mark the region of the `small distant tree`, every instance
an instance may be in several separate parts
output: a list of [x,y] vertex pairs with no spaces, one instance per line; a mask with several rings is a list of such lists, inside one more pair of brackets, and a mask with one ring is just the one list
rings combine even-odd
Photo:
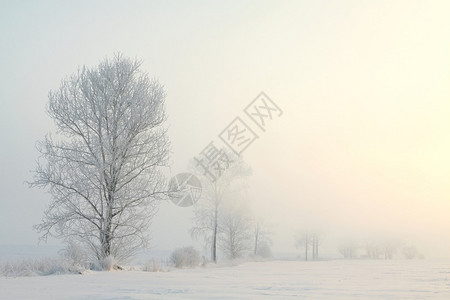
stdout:
[[391,260],[401,247],[403,243],[399,240],[394,238],[387,238],[381,241],[381,248],[384,255],[384,259],[389,260]]
[[230,163],[224,171],[216,178],[211,178],[208,173],[200,168],[198,162],[192,160],[190,170],[195,173],[202,183],[202,197],[194,206],[194,224],[191,230],[191,235],[195,238],[202,237],[209,246],[211,250],[211,260],[217,262],[218,243],[224,231],[222,220],[227,220],[222,217],[227,208],[227,202],[231,201],[241,193],[245,187],[245,180],[251,173],[251,169],[244,161],[241,157],[236,155],[226,148],[222,148],[220,152],[226,155]]
[[385,244],[384,246],[383,244],[384,259],[389,260],[391,260],[392,259],[394,254],[395,254],[397,249],[396,249],[395,245],[389,244]]
[[304,255],[305,261],[308,261],[308,256],[310,248],[311,248],[311,255],[313,260],[315,260],[319,259],[319,236],[318,232],[312,231],[305,231],[305,232],[298,235],[297,235],[295,244],[297,249],[298,248],[303,248],[304,250]]
[[229,259],[234,259],[242,257],[244,253],[251,249],[251,232],[250,234],[251,226],[250,220],[242,210],[233,207],[226,210],[222,216],[221,222],[222,226],[223,234],[221,235],[220,242],[221,249],[222,249]]
[[318,260],[319,258],[319,235],[317,232],[313,232],[311,235],[312,251],[313,260]]
[[165,197],[166,182],[160,168],[168,165],[169,141],[163,125],[166,119],[165,108],[165,94],[163,86],[151,79],[141,69],[142,61],[129,59],[118,53],[113,59],[106,59],[94,68],[84,67],[68,78],[64,79],[58,89],[49,93],[48,113],[55,122],[58,129],[58,139],[54,140],[50,135],[37,145],[41,155],[30,186],[47,188],[53,198],[45,213],[42,221],[36,228],[45,240],[49,236],[73,241],[87,249],[91,255],[101,261],[113,257],[119,260],[123,260],[131,256],[148,242],[147,230],[161,199]]
[[402,253],[406,259],[414,259],[418,257],[419,255],[419,253],[416,247],[414,246],[406,246],[402,249]]
[[356,258],[358,246],[357,245],[354,241],[350,240],[346,240],[346,241],[341,242],[338,248],[339,253],[346,259],[351,259]]
[[372,241],[368,241],[365,246],[366,250],[366,254],[367,258],[375,259],[379,259],[382,254],[383,254],[383,250],[381,246],[378,242]]
[[182,247],[184,248],[179,248],[174,251],[171,255],[170,259],[171,261],[175,266],[177,268],[192,267],[190,268],[197,267],[200,263],[200,255],[198,251],[194,248],[192,247]]
[[366,257],[374,259],[379,259],[392,260],[397,250],[401,247],[402,243],[399,239],[384,237],[386,238],[382,238],[368,241],[366,244]]
[[270,242],[265,241],[261,241],[259,244],[257,252],[257,256],[264,258],[268,258],[272,257],[272,252],[271,247],[269,243]]
[[268,224],[262,220],[256,218],[253,222],[253,236],[254,240],[253,249],[253,255],[257,256],[270,257],[271,233],[268,228]]
[[304,250],[304,257],[305,261],[308,261],[308,251],[311,245],[311,238],[308,232],[306,232],[304,233],[299,235],[296,240],[296,248],[303,248]]

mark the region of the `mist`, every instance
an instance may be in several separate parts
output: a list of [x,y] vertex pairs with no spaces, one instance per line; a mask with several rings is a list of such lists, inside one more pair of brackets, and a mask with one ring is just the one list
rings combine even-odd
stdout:
[[[296,237],[306,231],[321,232],[320,255],[325,258],[341,258],[338,247],[342,241],[352,240],[359,244],[362,256],[366,244],[371,241],[394,240],[401,246],[414,246],[427,258],[446,258],[450,256],[449,182],[450,178],[449,91],[448,79],[450,75],[448,3],[411,1],[384,2],[348,1],[344,3],[286,1],[194,2],[114,2],[106,4],[86,2],[60,3],[53,1],[36,3],[0,3],[0,53],[4,60],[1,74],[0,150],[1,178],[0,244],[37,244],[39,235],[31,228],[40,221],[51,196],[43,190],[30,190],[24,182],[30,179],[38,154],[34,143],[56,129],[46,112],[48,92],[58,87],[61,80],[84,65],[92,66],[118,52],[143,60],[143,69],[162,83],[167,93],[168,134],[172,144],[169,177],[189,170],[189,164],[211,141],[224,146],[219,136],[236,117],[241,117],[259,136],[241,155],[253,172],[246,180],[247,187],[238,200],[254,215],[270,224],[273,254],[292,257],[304,255],[296,244]],[[151,250],[162,251],[193,244],[203,249],[203,242],[191,238],[193,207],[179,207],[168,201],[162,204],[151,226]],[[262,130],[247,118],[244,110],[263,91],[282,111]],[[59,244],[59,240],[50,240],[49,244]]]

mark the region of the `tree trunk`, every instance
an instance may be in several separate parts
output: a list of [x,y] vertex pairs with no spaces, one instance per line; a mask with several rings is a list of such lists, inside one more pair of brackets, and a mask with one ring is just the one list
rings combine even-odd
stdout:
[[306,235],[305,238],[305,261],[308,261],[308,243],[309,245],[308,235]]
[[101,258],[105,258],[111,255],[111,251],[112,233],[112,209],[113,195],[112,197],[109,193],[108,197],[106,222],[104,235],[105,235],[104,240],[101,242],[105,243],[102,246],[103,250],[104,250],[102,254],[104,256]]
[[315,257],[317,261],[319,257],[318,247],[319,249],[319,241],[317,237],[316,238],[316,245],[315,249],[316,253],[315,251]]
[[213,232],[212,252],[212,261],[214,261],[214,263],[217,263],[217,221],[216,223]]
[[259,233],[259,229],[257,226],[256,231],[255,237],[254,252],[255,257],[257,255],[258,245]]

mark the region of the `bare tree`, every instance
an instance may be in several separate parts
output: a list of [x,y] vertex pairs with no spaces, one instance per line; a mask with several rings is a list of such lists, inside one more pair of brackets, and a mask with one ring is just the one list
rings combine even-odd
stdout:
[[402,246],[403,242],[397,238],[391,237],[386,237],[382,238],[375,240],[368,241],[366,244],[367,258],[377,259],[384,258],[385,260],[389,260],[393,259],[394,255],[401,246]]
[[270,256],[271,233],[268,228],[268,224],[262,220],[256,218],[253,222],[253,236],[254,240],[253,251],[253,255],[257,256],[258,255],[265,257]]
[[314,260],[318,260],[319,258],[319,233],[316,231],[306,231],[302,233],[297,235],[295,243],[296,248],[304,248],[304,255],[305,261],[308,261],[308,256],[310,248],[311,248],[312,253],[312,259]]
[[223,234],[220,237],[219,243],[220,247],[227,257],[231,259],[241,258],[245,252],[251,249],[251,232],[250,234],[251,226],[250,219],[243,210],[236,207],[228,207],[222,215],[220,221]]
[[191,234],[194,238],[201,237],[210,245],[211,253],[211,260],[217,263],[217,254],[219,238],[223,231],[221,220],[221,215],[225,207],[224,202],[238,195],[245,186],[245,178],[251,174],[251,168],[243,161],[242,157],[234,155],[233,153],[225,148],[220,150],[221,155],[225,155],[228,161],[227,168],[214,179],[210,177],[208,172],[199,168],[198,163],[191,161],[191,170],[198,176],[202,183],[202,197],[194,207],[194,225],[191,230]]
[[308,261],[308,251],[311,245],[311,238],[308,232],[306,232],[297,236],[296,241],[296,248],[304,248],[304,257],[305,261]]
[[313,232],[310,234],[311,236],[312,250],[313,260],[318,260],[319,258],[319,235],[317,232]]
[[381,247],[384,254],[384,259],[389,260],[393,259],[394,256],[403,243],[402,242],[402,241],[392,238],[388,239],[386,239],[381,242]]
[[102,259],[111,255],[120,260],[128,258],[140,247],[146,245],[148,238],[146,231],[157,209],[158,202],[165,194],[165,179],[159,168],[168,164],[169,143],[166,131],[162,126],[166,119],[164,103],[165,97],[164,87],[140,70],[141,61],[128,59],[119,54],[111,60],[105,59],[95,68],[83,68],[73,75],[62,81],[60,88],[49,93],[48,113],[54,120],[58,129],[59,139],[54,141],[50,135],[37,145],[41,155],[34,176],[34,181],[29,185],[47,188],[52,196],[52,200],[41,223],[36,228],[45,240],[49,235],[79,242],[86,246],[95,258]]
[[375,259],[379,259],[382,254],[383,251],[381,246],[380,243],[372,240],[371,241],[367,241],[365,245],[366,250],[366,254],[367,258]]
[[351,259],[356,258],[358,246],[357,245],[353,240],[348,239],[348,240],[343,241],[339,244],[338,249],[339,253],[346,259]]
[[419,257],[419,253],[416,247],[414,246],[404,246],[402,250],[402,254],[404,255],[406,259],[413,259]]
[[225,192],[221,189],[220,184],[215,183],[211,183],[211,185],[206,185],[207,189],[203,183],[203,194],[206,192],[209,196],[203,196],[201,200],[194,207],[194,221],[195,225],[191,229],[191,235],[195,238],[201,237],[204,238],[205,242],[210,245],[211,255],[211,260],[217,263],[217,250],[218,236],[221,231],[219,224],[219,213],[221,210],[221,206],[224,195]]

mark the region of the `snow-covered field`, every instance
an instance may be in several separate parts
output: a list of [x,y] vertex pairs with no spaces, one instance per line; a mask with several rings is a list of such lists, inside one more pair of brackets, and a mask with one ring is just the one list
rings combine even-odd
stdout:
[[254,299],[269,298],[278,299],[282,298],[301,299],[450,299],[450,261],[353,261],[336,260],[332,261],[311,262],[289,261],[249,262],[234,266],[227,266],[180,270],[156,273],[137,271],[92,272],[84,275],[57,275],[37,277],[0,278],[0,299]]

